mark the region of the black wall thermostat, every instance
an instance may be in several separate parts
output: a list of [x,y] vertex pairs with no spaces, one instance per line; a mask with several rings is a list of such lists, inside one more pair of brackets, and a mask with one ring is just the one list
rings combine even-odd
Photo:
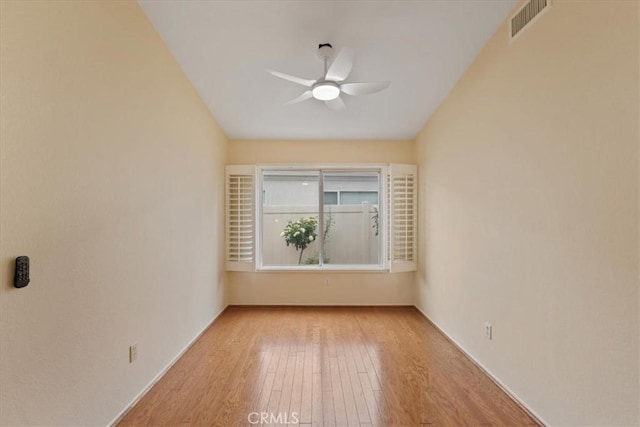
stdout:
[[29,272],[29,256],[18,256],[15,261],[14,286],[17,288],[22,288],[28,285],[30,281]]

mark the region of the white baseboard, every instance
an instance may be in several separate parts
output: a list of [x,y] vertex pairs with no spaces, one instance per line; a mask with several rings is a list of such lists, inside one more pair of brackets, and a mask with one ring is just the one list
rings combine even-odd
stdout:
[[532,409],[521,399],[503,383],[489,370],[485,367],[477,360],[462,346],[455,340],[451,337],[435,322],[423,311],[416,305],[414,306],[423,317],[430,323],[452,343],[475,365],[497,385],[501,389],[510,397],[526,412],[539,423],[545,426],[550,425],[543,418]]
[[279,306],[284,307],[301,307],[305,306],[312,307],[414,307],[414,305],[410,303],[387,303],[383,304],[379,303],[323,303],[293,302],[288,302],[284,303],[229,303],[228,306],[271,306],[275,307]]
[[206,324],[198,334],[192,339],[186,345],[169,363],[166,367],[162,369],[142,391],[107,425],[110,427],[115,427],[126,415],[149,391],[168,371],[195,343],[213,323],[229,306],[229,303],[221,309],[219,313],[215,315],[211,321]]

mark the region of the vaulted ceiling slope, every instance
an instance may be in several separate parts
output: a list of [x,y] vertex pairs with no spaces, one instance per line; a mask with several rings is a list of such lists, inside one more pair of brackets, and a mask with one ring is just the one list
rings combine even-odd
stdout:
[[[412,139],[455,84],[515,4],[515,0],[348,1],[176,1],[138,0],[143,9],[230,139]],[[275,77],[264,71],[269,68],[314,80],[322,75],[322,64],[316,53],[318,43],[331,43],[336,51],[347,45],[355,50],[354,66],[347,81],[391,81],[390,87],[379,93],[356,97],[342,95],[347,108],[339,112],[328,109],[321,101],[312,99],[293,105],[283,105],[305,91],[304,87]]]

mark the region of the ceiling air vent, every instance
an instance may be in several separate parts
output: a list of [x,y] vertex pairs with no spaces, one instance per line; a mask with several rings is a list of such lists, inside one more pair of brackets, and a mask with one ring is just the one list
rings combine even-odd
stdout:
[[529,27],[531,23],[549,9],[551,5],[551,0],[530,0],[521,7],[512,17],[510,21],[510,41],[514,40],[518,36],[527,28]]

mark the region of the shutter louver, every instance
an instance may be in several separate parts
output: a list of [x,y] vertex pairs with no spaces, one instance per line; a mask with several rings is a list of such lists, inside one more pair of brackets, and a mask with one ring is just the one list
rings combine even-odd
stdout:
[[226,167],[226,219],[227,271],[255,271],[255,220],[254,216],[255,208],[254,198],[255,190],[255,170],[253,166],[233,166]]
[[389,248],[390,272],[416,271],[417,266],[416,254],[417,226],[417,167],[413,165],[399,165],[393,164],[390,168],[389,186],[390,230]]

